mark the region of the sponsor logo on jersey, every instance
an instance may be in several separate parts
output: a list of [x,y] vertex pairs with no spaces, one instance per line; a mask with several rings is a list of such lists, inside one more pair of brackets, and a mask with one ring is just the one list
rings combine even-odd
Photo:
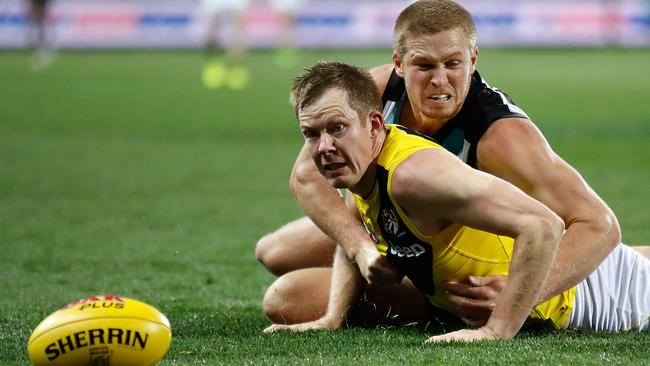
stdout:
[[390,235],[397,235],[399,228],[399,222],[397,216],[393,210],[389,208],[382,209],[382,216],[384,228],[385,232]]
[[391,244],[389,250],[392,255],[396,255],[398,257],[404,257],[408,258],[417,257],[421,255],[426,252],[425,247],[417,243],[415,243],[409,246],[396,246]]

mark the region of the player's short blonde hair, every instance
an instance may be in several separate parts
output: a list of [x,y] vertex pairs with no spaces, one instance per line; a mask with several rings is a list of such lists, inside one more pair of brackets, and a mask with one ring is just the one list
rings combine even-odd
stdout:
[[290,93],[290,101],[297,118],[300,110],[308,106],[330,89],[339,89],[346,93],[348,102],[351,108],[357,112],[363,125],[366,118],[372,111],[382,111],[382,103],[380,94],[370,74],[366,69],[338,62],[327,62],[321,61],[306,70],[306,73],[294,79]]
[[458,28],[462,29],[465,34],[469,49],[476,47],[476,27],[469,12],[459,4],[451,0],[419,0],[404,9],[399,15],[395,25],[393,34],[394,38],[394,49],[400,59],[406,53],[408,40],[423,35],[432,35],[440,32]]

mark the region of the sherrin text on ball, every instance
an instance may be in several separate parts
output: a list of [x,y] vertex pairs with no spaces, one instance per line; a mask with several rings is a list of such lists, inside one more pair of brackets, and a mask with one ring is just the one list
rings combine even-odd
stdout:
[[169,349],[172,336],[170,322],[162,313],[152,306],[137,300],[120,296],[93,296],[81,299],[63,307],[46,317],[33,331],[28,342],[28,352],[31,362],[36,366],[70,366],[93,365],[129,366],[144,366],[153,365],[162,359]]

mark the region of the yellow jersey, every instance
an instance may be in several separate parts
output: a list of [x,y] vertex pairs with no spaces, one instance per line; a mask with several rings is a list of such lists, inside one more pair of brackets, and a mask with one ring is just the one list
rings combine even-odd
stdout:
[[[376,183],[368,197],[353,195],[356,205],[366,228],[373,239],[378,250],[388,261],[411,280],[419,290],[423,292],[432,304],[444,310],[451,311],[451,305],[446,299],[439,285],[445,281],[460,281],[470,276],[507,275],[514,245],[514,239],[490,233],[454,223],[433,236],[426,236],[417,229],[394,199],[391,190],[392,175],[397,166],[416,151],[427,148],[443,148],[428,137],[398,125],[385,125],[386,138],[378,159]],[[531,313],[531,318],[544,321],[559,329],[565,327],[572,309],[575,295],[574,287],[536,306]]]

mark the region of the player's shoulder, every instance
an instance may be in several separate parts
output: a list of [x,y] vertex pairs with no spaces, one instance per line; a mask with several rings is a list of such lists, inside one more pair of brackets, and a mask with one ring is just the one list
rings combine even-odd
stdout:
[[511,117],[520,117],[530,119],[523,109],[517,105],[509,95],[499,88],[491,85],[479,74],[477,69],[472,76],[472,82],[468,98],[471,102],[468,108],[477,108],[485,114],[485,118],[491,123],[499,119]]
[[386,64],[378,66],[369,69],[369,73],[370,73],[380,93],[384,93],[392,72],[394,68],[394,64]]
[[382,146],[382,151],[380,155],[380,163],[389,169],[400,164],[411,155],[421,149],[432,148],[443,150],[441,146],[430,137],[396,124],[391,124],[384,127],[387,131],[386,138]]
[[432,203],[451,197],[458,193],[459,179],[471,179],[472,172],[476,172],[463,163],[452,154],[441,148],[423,148],[414,152],[404,159],[399,165],[394,168],[392,176],[392,194],[398,202],[415,202],[421,200]]
[[510,146],[525,146],[529,144],[534,144],[541,143],[546,144],[546,141],[542,133],[533,122],[526,118],[513,116],[498,119],[492,123],[480,139],[480,144],[484,146],[489,145],[495,148]]
[[486,169],[491,172],[496,168],[503,169],[507,166],[518,166],[520,161],[529,161],[531,157],[535,156],[539,157],[552,155],[552,151],[542,132],[529,120],[525,118],[510,117],[498,120],[493,123],[484,134],[479,141],[477,148],[477,166],[482,170]]

